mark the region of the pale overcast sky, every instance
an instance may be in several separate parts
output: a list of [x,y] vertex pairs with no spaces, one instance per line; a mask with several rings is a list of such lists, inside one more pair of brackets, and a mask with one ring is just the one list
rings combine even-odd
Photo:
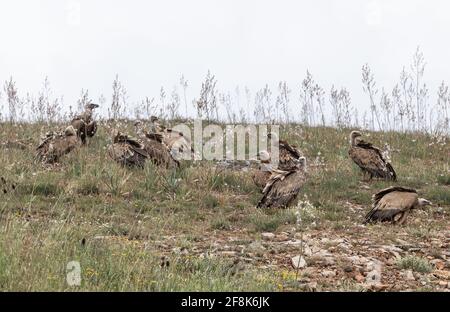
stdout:
[[403,66],[409,65],[416,48],[419,44],[427,61],[426,80],[434,97],[437,85],[443,80],[450,81],[450,0],[318,0],[314,1],[210,0],[119,1],[103,0],[2,0],[0,6],[0,78],[2,82],[13,75],[20,92],[37,92],[45,76],[49,77],[54,95],[64,95],[65,106],[74,105],[82,87],[88,90],[95,101],[102,94],[110,98],[112,81],[117,73],[127,89],[131,100],[136,101],[147,96],[158,98],[159,90],[162,85],[170,92],[183,73],[189,82],[188,95],[190,99],[198,95],[201,82],[209,68],[217,76],[219,89],[233,91],[237,85],[249,87],[253,93],[267,82],[274,90],[279,80],[286,80],[294,90],[293,97],[297,101],[300,84],[307,69],[328,93],[332,85],[348,87],[355,105],[368,105],[361,86],[361,66],[368,61],[379,84],[392,88]]

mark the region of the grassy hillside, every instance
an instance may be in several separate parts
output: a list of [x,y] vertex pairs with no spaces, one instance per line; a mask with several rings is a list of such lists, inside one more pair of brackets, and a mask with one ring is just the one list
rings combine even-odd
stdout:
[[[106,291],[133,290],[175,291],[180,290],[401,290],[445,290],[450,288],[450,146],[448,137],[439,139],[420,134],[366,133],[368,140],[381,147],[387,142],[392,149],[391,158],[399,178],[395,184],[417,188],[420,196],[432,201],[434,206],[413,212],[404,226],[381,224],[364,226],[360,223],[370,206],[371,194],[394,183],[379,181],[363,184],[361,172],[347,156],[349,129],[291,127],[282,130],[282,138],[298,145],[308,158],[309,178],[299,197],[298,207],[275,211],[262,211],[254,208],[260,196],[248,172],[216,169],[211,162],[184,163],[178,171],[163,170],[148,163],[144,170],[122,168],[107,157],[106,148],[111,140],[104,124],[88,145],[64,157],[60,165],[50,168],[33,163],[33,152],[40,135],[47,130],[44,126],[0,124],[0,141],[19,139],[29,142],[29,149],[2,148],[0,155],[0,174],[7,182],[0,196],[0,290],[102,290]],[[66,284],[66,264],[70,261],[80,261],[82,286],[73,287]],[[300,254],[302,244],[307,267],[297,270],[292,267],[291,258]],[[381,266],[381,280],[375,283],[370,282],[373,266]],[[132,123],[122,126],[122,130],[133,133]]]

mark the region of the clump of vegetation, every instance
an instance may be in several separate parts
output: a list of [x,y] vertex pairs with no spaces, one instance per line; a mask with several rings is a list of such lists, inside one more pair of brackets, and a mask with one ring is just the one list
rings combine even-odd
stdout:
[[408,269],[421,273],[428,273],[432,271],[433,270],[432,266],[426,259],[414,256],[409,256],[399,260],[397,263],[400,269]]
[[80,180],[80,181],[77,187],[77,193],[81,195],[98,195],[100,192],[99,181],[93,177],[91,176],[87,176]]
[[437,180],[439,184],[446,185],[450,185],[450,174],[440,174],[439,176],[438,174]]

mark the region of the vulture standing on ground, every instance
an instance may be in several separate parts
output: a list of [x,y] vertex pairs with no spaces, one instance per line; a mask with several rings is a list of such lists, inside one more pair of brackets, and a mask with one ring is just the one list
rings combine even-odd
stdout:
[[351,147],[348,153],[351,159],[360,167],[365,176],[367,172],[372,180],[373,177],[383,178],[381,179],[396,181],[397,176],[392,166],[383,155],[380,149],[374,146],[370,143],[365,142],[361,138],[361,133],[357,131],[352,131],[350,135],[350,139]]
[[44,163],[51,164],[59,161],[60,157],[72,151],[79,143],[79,139],[76,131],[73,126],[68,126],[63,133],[56,133],[51,132],[46,134],[39,145],[36,149],[36,158]]
[[162,135],[154,133],[146,133],[142,127],[142,123],[139,121],[135,123],[136,131],[138,135],[141,139],[143,143],[144,148],[148,155],[148,156],[153,163],[159,166],[162,166],[166,168],[175,168],[179,167],[179,163],[171,154],[168,148],[162,141]]
[[149,156],[145,149],[144,145],[137,140],[119,132],[118,131],[113,140],[113,144],[110,145],[108,149],[108,155],[114,160],[123,166],[134,167],[134,166],[143,168],[146,160]]
[[86,141],[86,137],[93,137],[97,130],[97,124],[95,120],[93,120],[93,110],[99,107],[99,104],[90,103],[85,106],[85,111],[79,115],[75,116],[71,123],[74,128],[78,131],[78,134],[84,144]]
[[273,169],[270,177],[263,191],[263,196],[257,205],[257,208],[287,208],[293,204],[301,188],[306,181],[306,157],[300,157],[294,166],[285,170]]
[[181,154],[190,153],[190,158],[193,159],[194,152],[190,140],[184,136],[182,132],[174,130],[167,128],[159,123],[159,119],[153,115],[150,120],[151,120],[150,134],[156,134],[161,135],[162,139],[161,138],[162,143],[166,145],[169,149],[173,156],[176,157]]
[[411,210],[422,206],[431,205],[431,202],[423,198],[419,198],[416,190],[397,186],[393,186],[380,191],[373,196],[373,202],[371,211],[366,215],[364,223],[370,223],[378,221],[389,221],[395,224],[404,224],[407,216]]

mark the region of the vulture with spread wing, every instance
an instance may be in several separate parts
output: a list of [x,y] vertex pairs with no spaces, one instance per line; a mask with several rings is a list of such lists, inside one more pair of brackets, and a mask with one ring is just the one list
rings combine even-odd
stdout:
[[380,149],[374,146],[370,143],[365,142],[361,138],[361,133],[357,131],[352,131],[350,135],[350,140],[351,146],[349,152],[348,152],[351,159],[360,167],[364,174],[364,176],[369,173],[369,179],[372,179],[373,177],[382,178],[382,179],[396,181],[397,176],[395,171],[390,163],[383,155]]
[[294,202],[301,188],[306,181],[306,157],[301,157],[295,165],[287,170],[272,169],[271,175],[266,185],[263,190],[263,196],[257,205],[257,208],[285,208],[291,206]]
[[93,110],[99,107],[99,104],[90,103],[85,106],[85,111],[79,115],[75,116],[72,120],[71,124],[77,131],[78,135],[81,139],[84,145],[86,141],[86,137],[93,137],[97,130],[97,124],[95,120],[93,120]]
[[113,144],[110,145],[108,149],[108,155],[114,160],[123,166],[134,167],[144,167],[145,161],[149,156],[143,144],[137,140],[126,135],[120,132],[118,132],[113,139]]
[[44,163],[51,164],[58,162],[61,157],[66,154],[70,152],[80,144],[79,139],[76,131],[73,126],[68,126],[63,133],[57,133],[51,132],[47,133],[45,137],[43,137],[39,145],[36,149],[36,159]]
[[[279,139],[279,160],[278,169],[283,170],[289,170],[289,168],[291,168],[295,166],[298,161],[303,155],[301,151],[294,145],[289,144],[287,141]],[[267,136],[269,140],[272,138],[272,134],[270,132]]]
[[373,201],[372,208],[368,214],[366,215],[364,223],[370,223],[378,221],[389,221],[395,224],[404,224],[407,216],[411,210],[420,207],[431,205],[431,202],[423,198],[419,198],[416,190],[397,186],[393,186],[380,191],[373,196]]

